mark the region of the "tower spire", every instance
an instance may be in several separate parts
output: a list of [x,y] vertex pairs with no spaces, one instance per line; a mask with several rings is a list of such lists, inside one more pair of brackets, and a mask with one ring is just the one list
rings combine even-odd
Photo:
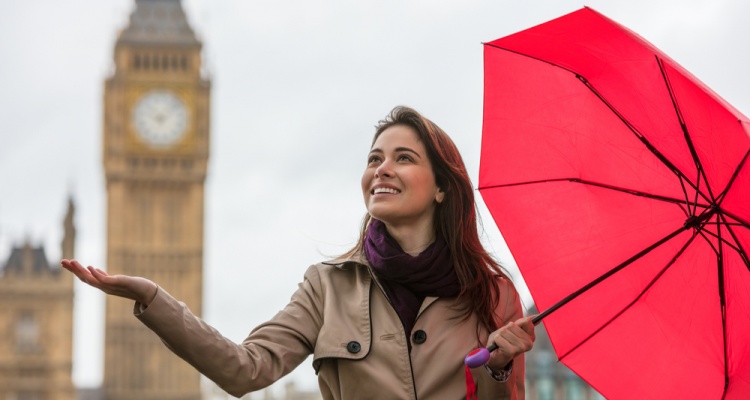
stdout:
[[69,196],[67,209],[63,223],[63,238],[61,244],[61,250],[62,258],[67,259],[75,258],[75,246],[76,230],[74,221],[75,205],[72,196]]
[[120,34],[116,44],[156,45],[185,46],[189,47],[196,46],[200,47],[200,43],[188,22],[180,0],[135,0],[136,8],[130,16],[129,24]]

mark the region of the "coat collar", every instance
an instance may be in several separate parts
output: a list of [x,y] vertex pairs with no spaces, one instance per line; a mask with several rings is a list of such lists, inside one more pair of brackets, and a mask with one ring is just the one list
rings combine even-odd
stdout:
[[356,264],[364,266],[370,269],[370,264],[366,257],[362,248],[359,248],[350,255],[346,255],[340,256],[332,260],[326,261],[322,264],[333,266],[342,269],[350,268],[352,264]]
[[[323,262],[323,264],[330,265],[342,269],[346,269],[358,265],[363,266],[369,270],[370,274],[381,291],[379,279],[372,272],[369,262],[366,257],[362,248],[361,248],[349,255],[345,255],[329,261]],[[439,298],[432,296],[427,296],[424,300],[418,312],[417,317],[433,303]]]

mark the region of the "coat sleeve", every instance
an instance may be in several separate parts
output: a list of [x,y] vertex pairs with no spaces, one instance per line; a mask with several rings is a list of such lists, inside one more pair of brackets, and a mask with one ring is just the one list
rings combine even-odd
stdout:
[[320,276],[316,267],[312,266],[306,271],[304,279],[286,307],[268,321],[255,328],[241,344],[237,344],[226,338],[215,329],[193,314],[184,303],[178,301],[161,288],[150,305],[144,311],[136,302],[135,313],[136,317],[159,336],[163,343],[172,351],[233,396],[240,397],[249,392],[264,388],[290,372],[308,357],[313,351],[322,322],[322,292]]
[[[525,398],[525,358],[523,353],[514,359],[512,372],[506,382],[499,382],[492,378],[484,367],[478,368],[472,370],[477,386],[477,397],[480,399],[509,399],[513,400]],[[508,279],[499,279],[500,285],[501,300],[498,306],[497,312],[503,324],[523,317],[523,311],[519,295],[512,283]]]

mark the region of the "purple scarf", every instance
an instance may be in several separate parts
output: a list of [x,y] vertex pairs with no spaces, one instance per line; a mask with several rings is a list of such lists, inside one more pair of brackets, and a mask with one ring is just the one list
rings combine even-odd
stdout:
[[385,226],[381,221],[373,219],[367,231],[364,247],[364,251],[374,273],[379,279],[386,295],[400,318],[405,330],[407,337],[409,337],[422,303],[426,296],[451,297],[458,295],[461,287],[453,265],[450,251],[442,237],[438,236],[430,246],[417,256],[412,256],[404,252],[396,241],[387,232]]

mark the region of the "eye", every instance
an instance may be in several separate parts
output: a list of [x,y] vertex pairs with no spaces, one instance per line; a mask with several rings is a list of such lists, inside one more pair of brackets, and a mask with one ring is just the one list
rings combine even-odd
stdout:
[[412,162],[413,160],[413,158],[409,155],[406,154],[405,154],[398,155],[397,160],[397,161],[401,162],[402,161]]
[[375,155],[371,155],[368,159],[368,164],[379,163],[381,160],[379,156]]

